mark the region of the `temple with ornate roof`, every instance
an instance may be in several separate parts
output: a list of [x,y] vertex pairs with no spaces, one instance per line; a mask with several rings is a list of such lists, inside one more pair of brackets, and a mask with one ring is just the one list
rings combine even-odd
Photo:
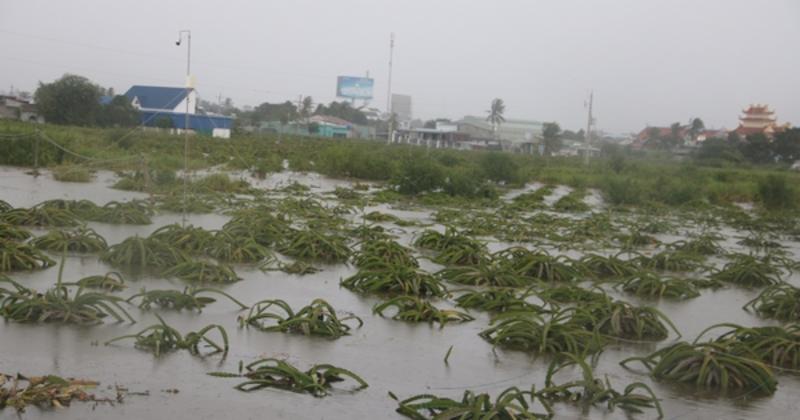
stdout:
[[743,137],[754,134],[763,134],[770,138],[775,134],[784,130],[791,126],[787,123],[778,126],[774,111],[769,109],[769,105],[751,104],[747,109],[742,111],[740,118],[740,124],[734,131],[738,134]]

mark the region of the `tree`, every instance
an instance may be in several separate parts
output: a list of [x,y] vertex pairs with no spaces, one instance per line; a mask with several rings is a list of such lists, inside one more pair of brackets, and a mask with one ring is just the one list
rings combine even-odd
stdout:
[[780,132],[776,135],[772,145],[775,154],[781,161],[790,163],[800,159],[800,127],[797,127]]
[[368,120],[365,114],[359,109],[353,108],[349,102],[339,102],[333,101],[327,106],[320,104],[315,111],[314,114],[319,115],[325,115],[335,117],[360,125],[368,125]]
[[170,118],[165,116],[161,116],[157,118],[156,119],[154,123],[155,127],[165,129],[170,129],[175,128],[173,120]]
[[690,123],[689,130],[692,140],[695,141],[699,135],[705,128],[704,122],[699,118],[693,118]]
[[505,110],[505,105],[503,100],[499,98],[495,98],[491,103],[490,109],[487,111],[488,115],[486,120],[492,125],[492,130],[495,135],[501,123],[505,122],[504,114]]
[[561,136],[561,128],[557,123],[553,122],[551,123],[545,123],[543,126],[543,130],[542,134],[544,146],[544,152],[547,157],[559,151],[562,147]]
[[738,163],[743,161],[744,159],[736,146],[726,139],[716,138],[710,138],[703,141],[696,154],[696,158],[702,160],[716,160],[736,162]]
[[769,140],[764,134],[759,133],[747,136],[744,142],[740,144],[739,148],[742,154],[750,161],[757,164],[764,164],[774,162],[773,154]]
[[34,95],[39,113],[49,122],[57,124],[87,126],[95,124],[101,108],[100,102],[101,88],[84,77],[70,74],[66,74],[59,79],[49,84],[40,83]]
[[681,138],[682,127],[679,122],[674,122],[670,127],[670,144],[667,148],[671,147],[676,146],[682,143],[682,136]]
[[482,156],[479,162],[481,169],[487,178],[495,182],[512,183],[518,181],[518,167],[516,163],[512,158],[510,154],[502,152],[488,152]]
[[136,126],[139,122],[139,113],[132,105],[129,99],[123,95],[119,95],[114,97],[110,103],[102,107],[97,120],[98,124],[105,127],[131,127]]
[[310,96],[306,96],[303,100],[300,107],[299,112],[300,117],[303,119],[306,124],[308,124],[308,121],[312,114],[313,110],[313,98]]

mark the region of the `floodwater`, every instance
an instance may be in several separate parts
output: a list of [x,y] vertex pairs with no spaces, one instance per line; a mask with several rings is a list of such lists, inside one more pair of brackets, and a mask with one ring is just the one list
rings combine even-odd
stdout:
[[[115,397],[114,385],[125,387],[131,392],[121,404],[74,403],[70,408],[55,410],[28,409],[21,417],[28,419],[220,419],[352,419],[402,418],[394,412],[396,404],[388,395],[389,390],[401,398],[425,392],[459,399],[465,390],[495,394],[510,386],[542,386],[549,360],[521,352],[496,350],[477,335],[489,323],[487,315],[473,310],[476,321],[440,328],[426,324],[410,324],[371,315],[378,298],[361,296],[339,287],[339,280],[355,272],[354,268],[336,264],[315,275],[298,276],[275,272],[263,272],[252,266],[234,265],[242,281],[222,288],[248,305],[263,299],[283,299],[296,308],[322,297],[340,311],[353,313],[364,319],[364,326],[349,336],[334,340],[238,328],[237,307],[223,299],[205,308],[203,313],[159,311],[167,322],[184,333],[211,324],[223,325],[231,337],[231,350],[224,361],[218,354],[203,358],[181,351],[157,357],[134,348],[132,339],[105,346],[101,343],[116,336],[134,333],[157,321],[152,313],[131,306],[128,310],[138,323],[110,323],[91,327],[55,324],[35,325],[0,321],[0,373],[50,374],[96,380],[102,383],[94,392],[100,397]],[[646,374],[621,368],[617,362],[633,355],[645,355],[671,341],[645,345],[621,344],[611,346],[601,355],[595,374],[600,378],[606,374],[617,390],[636,380],[649,384],[662,401],[666,419],[796,418],[800,377],[779,373],[779,391],[767,398],[705,396],[667,384],[654,383]],[[240,380],[206,376],[211,371],[237,371],[240,359],[246,363],[262,357],[284,358],[302,369],[325,362],[353,370],[371,385],[358,393],[337,387],[332,396],[320,398],[278,390],[264,390],[246,394],[233,388]],[[757,291],[730,288],[713,291],[707,290],[698,298],[682,302],[653,302],[620,295],[633,303],[654,304],[672,319],[685,338],[691,340],[706,327],[724,321],[756,326],[770,324],[740,309]],[[112,190],[113,174],[101,173],[93,184],[56,183],[46,174],[35,179],[16,168],[0,167],[0,198],[16,206],[29,206],[50,198],[88,199],[100,203],[144,197],[140,194]],[[152,226],[88,224],[113,244],[135,234],[146,235],[163,225],[180,221],[180,214],[157,215]],[[64,271],[65,282],[115,270],[92,256],[67,256]],[[622,410],[609,412],[600,405],[584,412],[567,404],[556,403],[558,418],[628,418]],[[43,290],[56,282],[57,267],[42,271],[14,273],[11,277],[27,286]],[[120,294],[127,297],[142,288],[184,288],[180,280],[146,277],[128,280],[129,288]],[[221,215],[190,215],[188,223],[210,229],[220,228],[228,218]],[[312,192],[328,191],[346,181],[332,181],[316,175],[306,175],[300,181],[313,186]],[[394,211],[386,206],[366,208],[432,224],[429,213],[421,211]],[[259,184],[273,186],[293,180],[290,174],[280,174]],[[410,243],[415,228],[404,227],[400,242]],[[19,418],[13,410],[0,411],[0,419]],[[454,347],[447,366],[442,360],[450,345]],[[648,411],[637,418],[654,418],[655,411]],[[790,243],[794,258],[798,258],[797,243]],[[437,305],[450,306],[441,300]],[[726,243],[735,246],[733,238]]]

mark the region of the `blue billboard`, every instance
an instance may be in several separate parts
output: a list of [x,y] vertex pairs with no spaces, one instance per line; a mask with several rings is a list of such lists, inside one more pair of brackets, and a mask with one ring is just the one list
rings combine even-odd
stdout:
[[339,76],[337,82],[337,97],[353,99],[373,99],[373,91],[374,79],[363,77]]

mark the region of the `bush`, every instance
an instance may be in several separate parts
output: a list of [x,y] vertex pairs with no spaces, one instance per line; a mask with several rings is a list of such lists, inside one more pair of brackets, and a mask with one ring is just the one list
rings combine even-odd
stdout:
[[797,204],[797,194],[795,190],[788,181],[786,176],[780,175],[769,175],[758,182],[757,197],[758,201],[766,208],[770,210],[786,210],[795,208]]
[[399,193],[410,195],[415,195],[423,192],[436,190],[444,185],[444,172],[438,163],[429,157],[419,154],[415,154],[407,157],[401,161],[400,165],[393,179],[393,184],[397,185]]
[[602,189],[606,201],[613,205],[634,205],[641,204],[644,192],[641,185],[637,182],[630,178],[612,177],[608,177],[603,181]]
[[482,156],[479,163],[487,178],[493,181],[497,182],[514,183],[519,181],[518,171],[518,167],[509,154],[500,152],[491,152]]
[[55,180],[65,182],[90,182],[92,177],[91,172],[85,167],[77,165],[66,164],[53,167],[51,170]]

